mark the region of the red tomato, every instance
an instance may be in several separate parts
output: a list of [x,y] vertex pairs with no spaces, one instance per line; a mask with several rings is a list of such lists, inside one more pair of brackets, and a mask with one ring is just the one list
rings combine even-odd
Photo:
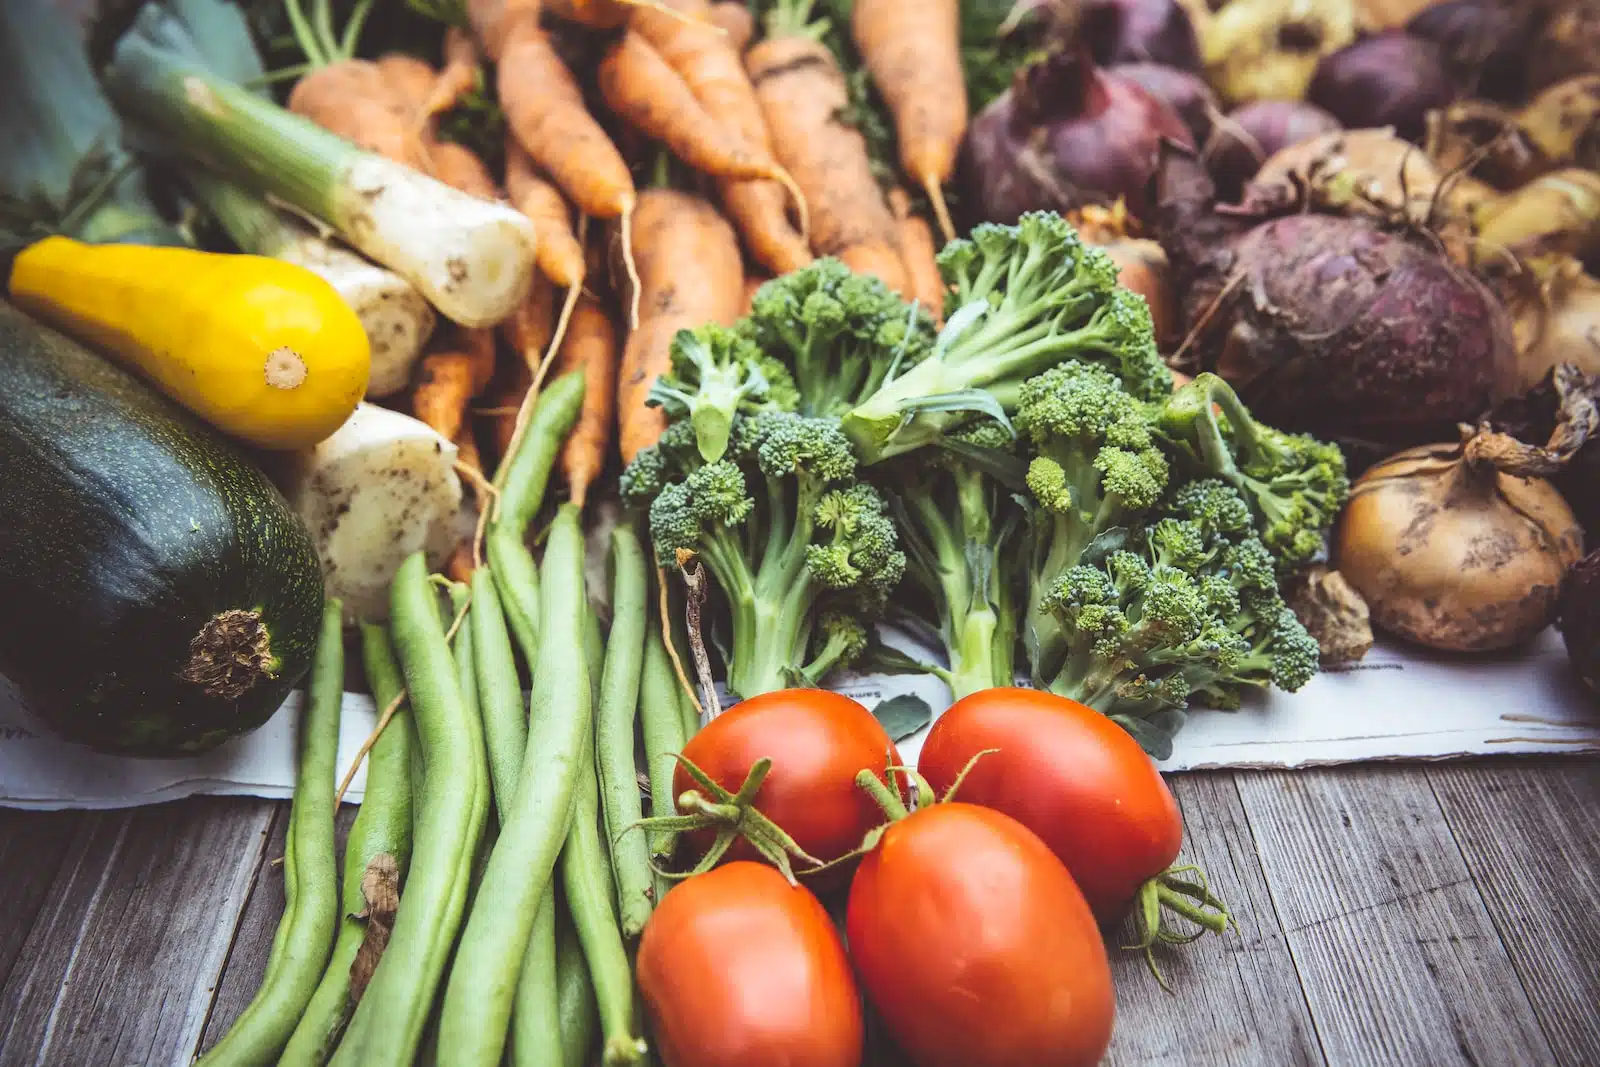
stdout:
[[[765,756],[773,766],[755,798],[757,809],[793,837],[801,849],[824,861],[835,859],[858,847],[867,831],[885,822],[883,811],[853,783],[860,770],[869,769],[879,775],[900,759],[886,731],[864,706],[841,695],[813,688],[773,692],[748,699],[716,717],[688,742],[682,754],[727,790],[737,793],[752,765]],[[758,853],[742,838],[728,851],[730,859],[758,859]],[[697,787],[681,765],[675,773],[674,795]],[[715,834],[700,831],[690,841],[703,854]]]
[[735,862],[685,881],[669,891],[643,930],[637,960],[637,980],[652,1023],[657,1050],[666,1067],[858,1067],[863,1057],[864,1028],[860,1000],[843,945],[824,908],[807,888],[790,886],[774,868],[761,863]]
[[1031,689],[999,688],[977,692],[955,703],[935,724],[922,747],[918,768],[941,797],[979,751],[998,750],[978,760],[954,799],[1002,811],[1037,833],[1069,870],[1101,923],[1117,922],[1127,913],[1143,883],[1170,867],[1179,853],[1183,829],[1179,808],[1153,762],[1128,733],[1105,716],[1075,701]]
[[1111,1039],[1114,1000],[1107,956],[1096,921],[1068,872],[1034,833],[997,811],[957,802],[925,807],[888,828],[876,849],[864,856],[851,884],[847,916],[848,947],[863,986],[893,1037],[919,1067],[1093,1067]]

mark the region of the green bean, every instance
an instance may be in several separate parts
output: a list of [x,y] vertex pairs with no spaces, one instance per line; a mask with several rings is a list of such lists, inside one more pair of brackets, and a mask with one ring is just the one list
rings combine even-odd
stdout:
[[[403,877],[409,859],[412,828],[411,768],[412,728],[409,706],[402,702],[369,752],[363,799],[346,841],[338,934],[329,963],[306,1010],[278,1062],[285,1067],[318,1067],[327,1062],[352,1012],[350,968],[367,933],[367,922],[355,917],[366,909],[361,880],[378,855],[388,855],[395,863],[398,875]],[[403,680],[384,626],[361,623],[363,659],[377,709],[382,713],[403,690]]]
[[547,883],[539,901],[527,951],[524,956],[515,993],[510,1053],[513,1067],[548,1067],[561,1061],[563,1051],[557,966],[556,918],[558,910],[553,879]]
[[600,830],[599,789],[591,761],[579,781],[568,835],[561,856],[562,884],[594,987],[602,1034],[604,1067],[643,1063],[646,1043],[634,1034],[635,1000],[631,966],[618,924],[610,864]]
[[583,580],[583,536],[578,508],[568,503],[559,509],[546,545],[541,582],[541,640],[534,669],[530,734],[519,782],[495,848],[484,871],[475,906],[467,922],[445,992],[440,1021],[440,1048],[455,1063],[496,1067],[505,1045],[519,967],[529,942],[539,900],[551,878],[570,818],[579,762],[589,750],[593,698],[581,644],[585,604]]
[[264,980],[255,997],[223,1038],[199,1061],[207,1066],[274,1064],[314,994],[333,947],[339,897],[334,822],[335,776],[343,685],[342,605],[337,598],[326,598],[298,739],[298,765],[284,860],[286,904]]
[[472,576],[473,603],[470,615],[474,653],[490,772],[497,812],[504,819],[511,804],[527,744],[527,710],[516,668],[515,655],[492,573],[481,566]]
[[502,490],[485,538],[489,567],[499,589],[504,615],[530,668],[536,661],[540,614],[537,571],[525,540],[528,526],[541,507],[553,465],[581,407],[585,378],[580,368],[549,382],[535,403],[522,442],[496,480]]
[[465,903],[464,857],[473,856],[484,829],[483,754],[457,676],[421,551],[404,560],[391,585],[391,631],[408,690],[425,760],[425,774],[416,801],[413,858],[392,935],[332,1063],[336,1064],[409,1064],[415,1056]]
[[[651,795],[651,814],[656,817],[677,815],[673,782],[676,763],[674,756],[683,750],[686,740],[680,699],[681,688],[663,644],[659,623],[651,617],[645,643],[639,702],[639,715]],[[650,831],[647,848],[658,866],[666,866],[674,851],[676,835],[666,831]],[[657,893],[663,893],[668,884],[658,878]]]
[[598,1026],[597,1006],[584,953],[563,901],[557,915],[555,970],[558,990],[559,1031],[561,1042],[561,1062],[564,1067],[587,1067]]
[[617,890],[621,927],[624,938],[638,938],[652,910],[653,883],[645,837],[639,833],[622,834],[643,816],[635,760],[634,730],[639,697],[648,605],[648,573],[643,551],[633,527],[623,522],[611,534],[612,580],[612,625],[606,641],[596,719],[596,761],[605,831]]
[[[462,895],[463,914],[469,914],[481,871],[487,857],[489,842],[487,818],[492,792],[486,758],[486,742],[476,669],[475,646],[470,610],[471,596],[468,585],[451,581],[448,587],[450,610],[443,615],[449,628],[458,617],[462,620],[456,629],[452,651],[459,688],[468,713],[466,721],[470,736],[469,743],[474,754],[473,766],[476,789],[474,808],[474,824],[486,828],[477,838],[473,848],[463,852],[463,878],[459,890]],[[443,951],[448,955],[455,939],[455,930],[442,931],[444,938]]]

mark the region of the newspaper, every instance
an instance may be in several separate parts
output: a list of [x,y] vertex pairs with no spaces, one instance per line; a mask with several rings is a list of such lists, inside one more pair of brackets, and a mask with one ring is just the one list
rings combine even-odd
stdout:
[[[1429,760],[1504,753],[1575,753],[1600,751],[1600,700],[1587,692],[1572,673],[1559,635],[1551,629],[1513,656],[1446,657],[1382,642],[1353,668],[1321,673],[1298,694],[1266,693],[1237,711],[1193,710],[1163,771],[1227,768],[1289,768],[1373,760]],[[27,713],[10,684],[0,678],[0,806],[35,808],[117,808],[150,804],[199,793],[286,798],[292,792],[300,695],[296,692],[265,726],[208,754],[180,760],[127,759],[91,752],[55,739]],[[848,677],[834,688],[870,707],[895,696],[915,694],[936,710],[949,706],[949,691],[935,678],[917,675]],[[374,723],[375,707],[367,695],[345,694],[338,766],[346,768]],[[925,729],[898,745],[903,760],[914,764]],[[358,772],[345,800],[360,801],[365,776]]]

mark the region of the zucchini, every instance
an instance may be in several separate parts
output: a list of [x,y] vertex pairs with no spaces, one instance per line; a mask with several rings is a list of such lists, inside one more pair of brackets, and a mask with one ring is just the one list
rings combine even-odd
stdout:
[[133,755],[170,756],[202,752],[258,726],[273,714],[310,667],[324,598],[319,563],[309,534],[271,483],[236,447],[133,376],[0,300],[0,671],[18,686],[26,703],[45,724],[64,737],[102,750]]

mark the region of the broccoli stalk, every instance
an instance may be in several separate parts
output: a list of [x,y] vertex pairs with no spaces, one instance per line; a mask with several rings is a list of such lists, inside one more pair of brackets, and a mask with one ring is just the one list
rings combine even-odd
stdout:
[[958,441],[966,450],[936,449],[891,467],[897,487],[890,499],[908,554],[908,572],[934,606],[938,630],[951,666],[928,668],[949,685],[956,700],[985,688],[1013,685],[1015,681],[1014,651],[1017,635],[1014,556],[1021,519],[1006,481],[1020,482],[1020,471],[1005,480],[994,472],[1017,464],[1005,452],[1011,445],[1009,431],[990,421],[963,431]]
[[796,404],[795,385],[784,365],[764,355],[758,347],[732,330],[716,325],[705,325],[693,330],[679,330],[671,343],[669,372],[653,382],[647,402],[662,407],[673,419],[688,417],[701,455],[707,462],[718,460],[726,452],[735,414],[770,410],[793,410]]
[[842,425],[866,463],[874,463],[928,444],[978,412],[1001,418],[1013,408],[1019,385],[1029,377],[1068,360],[1095,362],[1114,369],[1136,399],[1155,400],[1171,392],[1171,375],[1157,352],[1149,309],[1142,298],[1116,285],[1117,267],[1101,250],[1083,244],[1072,227],[1054,213],[1034,212],[1023,215],[1016,226],[980,224],[968,239],[951,241],[939,255],[940,272],[953,290],[947,301],[948,319],[929,358],[899,374],[843,416]]
[[[855,480],[855,460],[835,422],[780,411],[734,418],[726,457],[705,464],[687,447],[693,435],[674,424],[660,443],[640,453],[624,475],[624,494],[633,502],[650,499],[650,529],[661,564],[676,567],[679,548],[691,552],[706,565],[726,601],[730,627],[727,669],[728,688],[745,698],[797,684],[813,685],[866,647],[864,617],[879,613],[906,566],[878,491]],[[823,618],[817,635],[812,622]]]
[[1181,464],[1192,476],[1217,478],[1241,491],[1254,511],[1260,537],[1277,562],[1279,574],[1291,572],[1313,561],[1323,550],[1325,536],[1348,496],[1349,486],[1344,458],[1337,446],[1304,435],[1286,433],[1256,422],[1227,382],[1212,373],[1203,373],[1176,391],[1161,407],[1155,419],[1158,432],[1179,455]]

